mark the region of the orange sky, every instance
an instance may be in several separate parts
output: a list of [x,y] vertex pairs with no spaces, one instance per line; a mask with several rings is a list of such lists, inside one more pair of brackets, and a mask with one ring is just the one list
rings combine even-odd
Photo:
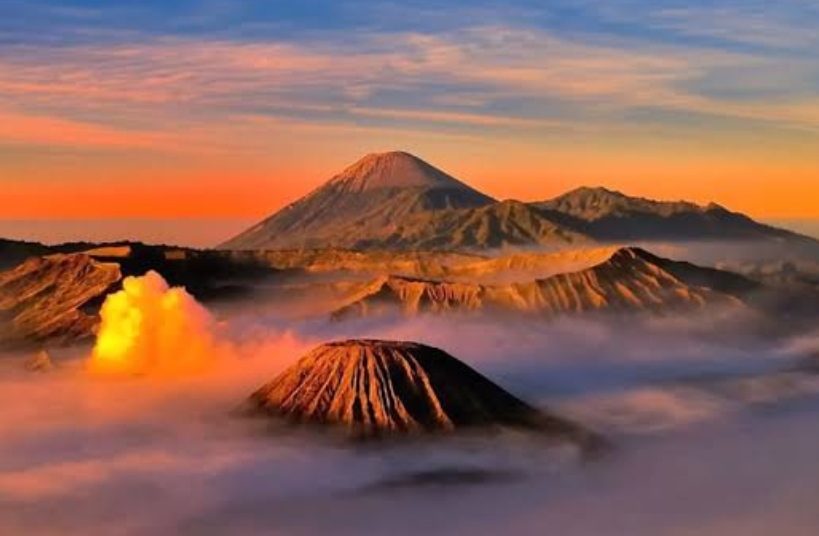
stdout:
[[[494,197],[542,200],[580,186],[602,186],[645,197],[718,203],[758,218],[819,218],[819,69],[804,40],[813,40],[816,32],[798,33],[779,23],[758,37],[758,21],[737,5],[730,33],[714,27],[704,37],[720,36],[721,44],[695,37],[708,19],[697,18],[673,35],[651,32],[634,36],[611,33],[595,23],[580,34],[521,21],[451,17],[452,28],[419,26],[389,17],[381,30],[338,28],[312,33],[242,35],[169,33],[147,31],[65,34],[57,47],[35,38],[0,49],[0,219],[189,218],[262,218],[322,183],[366,153],[400,149],[411,152]],[[55,36],[78,21],[62,20],[58,10],[41,20]],[[173,7],[159,2],[144,13],[146,23],[162,19],[151,12]],[[606,15],[587,2],[590,20]],[[347,23],[374,15],[363,11]]]
[[[57,181],[13,182],[0,193],[4,219],[123,218],[145,217],[154,218],[199,217],[260,218],[302,195],[332,175],[291,174],[286,182],[248,174],[189,175],[183,170],[169,179],[135,170],[127,174],[135,179],[123,181],[115,187],[91,181]],[[471,170],[463,165],[473,185],[496,197],[530,200],[547,199],[580,185],[602,185],[636,195],[659,199],[685,199],[701,203],[713,201],[760,218],[819,218],[819,181],[815,181],[816,172],[807,173],[802,177],[782,176],[775,170],[767,170],[769,174],[749,181],[742,167],[711,173],[705,179],[694,166],[688,170],[679,169],[661,172],[664,180],[653,180],[654,174],[612,169],[597,174],[571,170],[533,171],[526,175],[514,174],[504,170]],[[744,182],[741,188],[735,185]]]
[[701,203],[713,201],[760,218],[819,218],[819,165],[794,151],[794,162],[775,158],[771,150],[761,150],[743,157],[732,152],[696,151],[690,147],[656,148],[644,153],[627,148],[587,145],[579,147],[557,146],[445,140],[425,142],[407,138],[404,145],[381,146],[355,138],[349,143],[329,144],[322,155],[310,155],[308,139],[264,157],[242,158],[229,156],[128,154],[115,158],[75,155],[68,158],[48,156],[16,162],[4,169],[4,183],[0,195],[4,219],[178,218],[183,217],[229,218],[260,218],[313,189],[366,152],[399,148],[407,149],[494,197],[536,200],[549,198],[581,185],[600,185],[637,195],[661,199],[686,199]]
[[[731,21],[744,21],[743,31],[719,32],[693,38],[691,31],[703,31],[700,19],[680,36],[653,42],[660,34],[612,35],[594,23],[589,34],[564,32],[562,28],[490,19],[446,30],[436,27],[351,32],[344,28],[318,36],[297,32],[288,39],[275,35],[225,37],[205,31],[199,34],[108,33],[87,41],[66,34],[58,47],[44,44],[31,32],[31,41],[0,47],[0,219],[189,218],[262,218],[322,183],[366,153],[400,149],[411,152],[494,197],[543,200],[580,186],[603,186],[644,197],[718,203],[758,218],[819,218],[819,68],[802,39],[813,39],[816,32],[800,33],[777,26],[776,41],[767,34],[751,48],[758,22],[739,8]],[[55,14],[42,20],[55,33],[68,23]],[[728,42],[714,44],[713,34]]]

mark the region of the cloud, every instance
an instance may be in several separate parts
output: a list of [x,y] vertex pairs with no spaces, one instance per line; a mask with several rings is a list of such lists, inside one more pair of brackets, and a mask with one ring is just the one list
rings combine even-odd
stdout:
[[[253,314],[228,318],[227,331],[240,350],[204,374],[186,377],[99,378],[55,352],[59,367],[50,375],[26,375],[17,356],[0,358],[0,460],[0,531],[38,535],[54,534],[243,534],[297,533],[495,534],[501,529],[520,534],[540,534],[546,524],[564,535],[598,534],[613,530],[638,536],[660,534],[768,534],[772,527],[794,535],[813,534],[816,521],[809,504],[816,494],[817,473],[812,462],[819,444],[810,404],[759,416],[720,411],[700,396],[681,396],[666,383],[692,373],[741,374],[771,359],[768,350],[698,318],[683,324],[662,322],[624,327],[597,322],[558,322],[534,326],[499,322],[443,322],[439,319],[420,319],[396,324],[353,328],[341,337],[365,329],[373,335],[419,339],[448,349],[517,394],[563,409],[565,398],[586,410],[611,409],[609,425],[649,415],[653,435],[617,436],[619,451],[606,461],[580,466],[562,452],[513,435],[368,449],[351,449],[231,414],[244,397],[329,334],[313,325],[297,325],[300,337],[281,329],[281,321]],[[459,470],[487,476],[480,484],[425,484],[418,475]],[[619,405],[583,405],[601,394],[619,398]]]
[[[186,144],[220,146],[226,118],[270,113],[320,125],[340,122],[359,127],[376,120],[395,128],[430,129],[453,126],[460,128],[561,130],[579,122],[592,125],[615,125],[622,110],[645,108],[668,109],[813,128],[819,123],[814,96],[791,97],[794,87],[781,88],[785,98],[743,102],[710,96],[699,89],[699,81],[708,78],[731,82],[718,74],[730,66],[733,78],[744,76],[745,83],[776,60],[714,49],[666,46],[645,48],[622,40],[568,37],[543,29],[502,26],[475,26],[435,35],[416,32],[365,33],[340,41],[328,35],[311,42],[235,41],[193,37],[158,37],[127,43],[83,44],[55,47],[32,45],[7,46],[0,53],[0,92],[8,108],[2,140],[19,141],[89,144],[104,147],[164,147],[171,151],[185,145],[185,134],[195,134]],[[809,79],[812,71],[798,61],[802,74],[794,83]],[[509,101],[527,104],[514,110],[502,108]],[[778,91],[768,83],[766,92]]]
[[[41,8],[49,17],[35,16],[29,4],[15,0],[11,5],[30,37],[10,37],[0,50],[0,92],[7,126],[0,128],[0,145],[52,145],[111,150],[133,149],[199,155],[232,154],[261,158],[269,154],[271,122],[283,133],[295,128],[314,131],[368,133],[371,139],[396,133],[467,139],[532,141],[580,131],[642,140],[717,133],[739,139],[752,130],[783,139],[818,130],[819,68],[809,55],[816,10],[804,1],[775,7],[729,1],[716,6],[676,2],[654,5],[641,0],[613,2],[560,2],[544,7],[522,1],[509,3],[483,0],[467,7],[449,7],[444,18],[428,0],[401,4],[392,2],[321,4],[323,18],[295,6],[265,6],[252,2],[191,2],[181,6],[100,7],[93,2],[76,11],[47,1]],[[265,124],[248,120],[268,116]],[[53,43],[39,35],[55,35]]]
[[371,109],[360,107],[346,108],[352,114],[367,117],[386,118],[391,119],[477,126],[502,126],[527,128],[550,127],[567,128],[571,125],[565,122],[501,116],[497,115],[460,112],[436,111],[401,109]]
[[[660,8],[653,10],[648,19],[648,24],[689,36],[713,38],[729,42],[751,45],[777,50],[788,50],[802,52],[819,46],[819,38],[814,30],[814,18],[803,14],[794,13],[794,3],[778,5],[773,9],[771,4],[757,5],[745,3],[737,4],[730,2],[725,5],[709,7],[690,5],[684,7]],[[804,11],[796,8],[797,12]]]
[[228,350],[217,343],[214,333],[214,323],[208,311],[183,288],[170,288],[166,281],[156,272],[150,271],[140,277],[129,277],[124,280],[122,290],[107,296],[100,311],[101,323],[91,362],[92,370],[104,374],[187,374],[210,366],[220,353]]
[[574,0],[563,4],[574,6],[576,18],[584,18],[588,27],[595,23],[609,33],[626,37],[637,36],[656,45],[674,44],[680,47],[696,48],[703,45],[729,50],[751,50],[755,52],[772,52],[802,55],[815,45],[817,37],[813,27],[819,15],[815,2],[800,0],[784,0],[775,4],[758,0],[722,0],[715,2],[668,0],[661,2],[650,2],[646,0],[620,0],[605,3],[592,0]]

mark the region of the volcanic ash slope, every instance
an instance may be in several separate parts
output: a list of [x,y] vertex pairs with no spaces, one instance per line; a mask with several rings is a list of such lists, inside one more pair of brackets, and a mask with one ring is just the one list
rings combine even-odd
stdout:
[[[638,248],[612,248],[585,251],[588,267],[574,272],[556,274],[538,280],[489,285],[459,281],[431,280],[392,276],[384,276],[372,282],[350,297],[349,302],[332,313],[332,319],[337,320],[380,315],[397,309],[406,314],[490,311],[528,313],[549,316],[599,311],[667,313],[698,310],[710,307],[744,308],[744,297],[758,289],[759,285],[739,275],[660,258]],[[573,268],[578,269],[583,259],[574,259]],[[489,271],[496,269],[488,261],[483,263]]]
[[292,422],[330,426],[346,430],[353,438],[368,438],[425,433],[450,433],[467,428],[519,428],[539,431],[554,439],[566,440],[589,449],[601,444],[600,439],[577,424],[535,409],[504,390],[471,368],[442,350],[416,343],[373,340],[349,340],[325,344],[315,349],[275,379],[251,395],[250,402],[254,409]]
[[46,340],[56,344],[66,343],[91,337],[98,320],[94,314],[85,312],[86,306],[105,295],[121,278],[121,273],[118,265],[99,262],[86,255],[58,255],[32,258],[11,270],[0,273],[0,345],[24,345]]

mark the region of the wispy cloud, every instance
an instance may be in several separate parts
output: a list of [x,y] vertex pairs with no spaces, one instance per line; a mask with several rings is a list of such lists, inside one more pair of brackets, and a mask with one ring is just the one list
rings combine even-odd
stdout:
[[713,7],[693,6],[657,9],[648,18],[649,23],[661,28],[692,36],[706,37],[776,49],[803,52],[814,50],[819,46],[819,38],[812,17],[800,18],[799,14],[789,13],[780,5],[768,3],[762,6],[744,3],[731,5]]
[[[310,42],[212,39],[196,36],[152,37],[132,42],[54,46],[19,44],[0,49],[0,96],[6,104],[8,118],[20,127],[0,127],[0,142],[53,139],[57,143],[177,147],[167,139],[170,133],[196,132],[199,138],[219,138],[220,127],[238,118],[268,115],[308,123],[410,127],[416,129],[455,128],[557,130],[585,125],[589,128],[614,125],[630,110],[653,109],[767,123],[789,128],[819,128],[819,92],[810,84],[819,78],[819,65],[800,57],[769,56],[703,46],[643,45],[633,40],[609,36],[567,36],[544,28],[482,25],[445,32],[368,32],[342,37],[332,31]],[[649,20],[667,20],[689,28],[699,15],[692,11],[669,10],[653,12]],[[786,85],[777,86],[765,72],[792,73]],[[735,29],[713,22],[733,35]],[[732,91],[746,91],[739,99]],[[747,90],[759,86],[759,95]]]

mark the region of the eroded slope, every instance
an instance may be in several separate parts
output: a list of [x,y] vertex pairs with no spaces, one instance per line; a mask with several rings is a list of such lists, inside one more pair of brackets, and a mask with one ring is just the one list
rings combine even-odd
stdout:
[[97,322],[96,314],[84,312],[84,306],[104,296],[111,287],[121,279],[119,265],[99,262],[86,254],[58,255],[32,258],[11,270],[0,273],[0,344],[9,345],[23,344],[41,341],[64,342],[79,340],[90,337]]
[[[350,298],[350,303],[334,312],[332,316],[338,320],[347,318],[382,314],[395,310],[411,315],[426,312],[514,311],[550,315],[591,311],[641,311],[650,312],[681,311],[716,306],[742,307],[742,295],[755,291],[756,285],[741,276],[659,258],[637,248],[614,249],[597,264],[574,272],[562,273],[541,279],[503,284],[484,284],[388,276],[377,279]],[[589,252],[589,261],[601,260],[601,249]]]
[[536,409],[507,392],[471,368],[442,350],[416,343],[372,340],[350,340],[321,345],[251,396],[250,403],[255,409],[295,422],[329,426],[345,429],[355,437],[374,437],[388,435],[437,432],[450,433],[463,428],[490,427],[519,427],[542,431],[556,437],[589,446],[596,438],[578,425]]

